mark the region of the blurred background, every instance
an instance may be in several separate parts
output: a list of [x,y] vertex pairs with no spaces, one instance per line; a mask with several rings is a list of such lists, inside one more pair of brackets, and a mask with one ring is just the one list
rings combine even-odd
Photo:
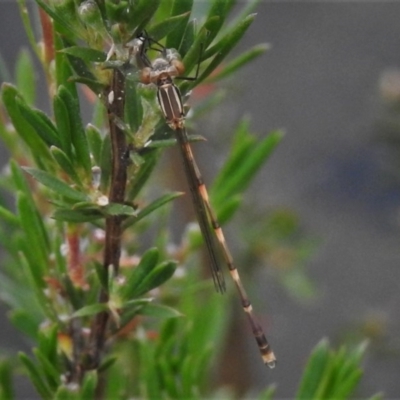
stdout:
[[[210,182],[221,164],[230,139],[230,130],[244,114],[250,115],[254,132],[261,138],[277,127],[287,132],[282,142],[249,190],[247,207],[254,215],[243,213],[229,226],[229,235],[234,235],[244,221],[258,218],[254,211],[268,214],[270,223],[277,224],[291,236],[288,246],[278,246],[281,252],[267,252],[267,264],[252,273],[252,297],[279,360],[276,370],[264,370],[250,335],[245,335],[249,362],[240,382],[240,364],[227,373],[238,374],[238,384],[254,387],[254,391],[272,383],[277,385],[276,398],[292,398],[309,353],[321,338],[326,337],[335,345],[360,342],[368,338],[370,343],[365,362],[365,372],[357,397],[366,397],[382,390],[386,398],[400,398],[400,317],[400,18],[400,2],[274,2],[262,1],[257,10],[257,19],[238,48],[238,53],[258,43],[269,43],[272,49],[240,73],[240,80],[227,82],[228,100],[224,106],[224,112],[213,116],[212,122],[203,124],[209,145],[197,145],[199,163]],[[0,0],[0,49],[7,66],[12,69],[20,49],[27,42],[14,0]],[[0,347],[18,350],[21,345],[15,332],[5,319],[6,310],[1,308]],[[2,166],[8,157],[0,143]],[[232,329],[241,331],[244,319]],[[221,382],[229,381],[225,374],[221,374]],[[31,396],[22,390],[21,398]],[[273,240],[266,235],[265,240],[269,243]]]

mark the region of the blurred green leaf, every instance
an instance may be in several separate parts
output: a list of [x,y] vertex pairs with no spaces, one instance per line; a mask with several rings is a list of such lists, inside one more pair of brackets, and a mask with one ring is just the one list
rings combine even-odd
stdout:
[[193,44],[196,32],[196,20],[192,20],[187,23],[186,28],[182,37],[180,45],[178,49],[179,53],[180,54],[182,58],[184,58],[189,50],[192,46]]
[[33,314],[24,310],[12,310],[9,314],[9,318],[12,324],[20,331],[25,335],[32,339],[36,339],[39,326],[38,327],[38,322]]
[[153,303],[149,303],[142,308],[140,309],[139,314],[142,315],[148,316],[155,317],[159,319],[164,319],[181,317],[184,315],[183,314],[176,310],[170,307],[161,304],[157,304],[152,302]]
[[96,397],[97,388],[98,380],[98,372],[94,370],[94,371],[87,371],[84,377],[81,389],[81,394],[80,398],[83,400],[88,400],[95,399]]
[[196,85],[197,85],[210,75],[219,65],[232,50],[243,36],[255,18],[255,14],[251,14],[244,19],[235,26],[232,31],[227,34],[217,43],[205,52],[203,59],[206,59],[214,55],[215,55],[212,60],[196,81]]
[[181,196],[185,193],[181,192],[171,192],[173,193],[168,193],[159,198],[148,205],[141,210],[139,210],[135,216],[129,217],[124,221],[123,225],[123,229],[125,229],[136,223],[148,215],[164,205],[170,202],[176,198]]
[[53,394],[51,390],[45,382],[42,377],[39,369],[24,353],[20,352],[19,354],[19,358],[22,363],[25,367],[29,376],[31,381],[35,387],[40,396],[44,399],[48,399],[49,400],[53,398]]
[[98,304],[93,304],[85,306],[73,313],[71,317],[74,318],[92,316],[97,314],[101,312],[108,311],[108,305],[103,303],[96,303]]
[[176,267],[176,263],[173,261],[164,261],[151,270],[137,286],[136,284],[135,290],[132,290],[133,296],[136,297],[140,296],[161,285],[169,279],[171,278],[175,271]]
[[[211,195],[217,208],[225,201],[225,199],[239,193],[243,192],[250,183],[255,175],[265,162],[281,139],[283,135],[281,131],[275,131],[270,134],[260,142],[256,142],[249,153],[250,147],[246,152],[249,157],[243,157],[240,163],[235,164],[232,162],[233,158],[227,161],[227,166],[222,169],[211,191]],[[219,182],[224,182],[224,185],[218,185]],[[234,173],[229,173],[233,171],[234,169]]]
[[206,83],[212,83],[228,77],[233,74],[237,72],[240,68],[249,63],[267,51],[269,47],[267,44],[260,44],[241,54],[231,61],[222,67],[220,71],[213,75],[209,76]]
[[317,399],[315,396],[319,388],[324,376],[328,370],[330,365],[329,348],[328,341],[324,339],[318,344],[312,352],[307,363],[298,391],[295,398],[299,400],[306,399]]
[[116,216],[134,216],[138,213],[137,212],[133,207],[128,205],[115,203],[111,203],[101,209],[105,215]]
[[137,291],[137,289],[145,278],[157,265],[159,257],[159,252],[157,248],[151,248],[145,252],[142,256],[140,261],[138,265],[130,270],[126,278],[126,283],[125,283],[121,292],[124,300],[128,300],[132,299]]
[[0,363],[0,399],[5,400],[11,400],[15,399],[15,396],[13,384],[12,368],[11,363],[5,360],[1,360]]
[[22,96],[29,105],[33,105],[35,101],[36,91],[36,83],[35,70],[32,59],[29,52],[26,50],[22,50],[19,55],[17,62],[16,69],[16,84]]

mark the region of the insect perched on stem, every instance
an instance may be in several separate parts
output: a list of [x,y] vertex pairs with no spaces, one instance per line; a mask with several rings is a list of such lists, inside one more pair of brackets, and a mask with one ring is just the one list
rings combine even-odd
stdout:
[[[145,84],[154,83],[157,87],[157,96],[159,105],[167,123],[175,133],[181,151],[185,172],[190,189],[199,225],[208,250],[212,275],[216,290],[222,294],[225,290],[225,281],[218,260],[218,253],[213,233],[214,233],[226,264],[239,294],[241,304],[245,312],[258,346],[264,363],[271,368],[275,367],[276,359],[261,326],[253,314],[253,309],[243,285],[229,249],[222,230],[210,202],[207,190],[191,149],[185,126],[185,116],[181,93],[172,79],[190,80],[194,81],[198,77],[201,55],[197,67],[195,77],[183,77],[184,66],[175,50],[169,49],[144,34],[139,38],[142,44],[139,54],[140,59],[144,66],[141,72],[141,81]],[[160,56],[151,62],[147,55],[148,48],[159,52]]]

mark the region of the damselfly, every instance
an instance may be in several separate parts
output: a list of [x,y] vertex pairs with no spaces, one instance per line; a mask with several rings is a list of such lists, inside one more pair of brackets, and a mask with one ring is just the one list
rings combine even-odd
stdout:
[[[243,285],[229,249],[222,230],[210,202],[207,190],[191,149],[185,126],[185,116],[181,93],[174,83],[173,79],[195,80],[198,76],[200,59],[197,68],[195,77],[183,77],[184,67],[176,51],[165,47],[144,34],[140,39],[142,47],[139,53],[142,62],[145,66],[141,72],[141,81],[145,84],[154,83],[157,87],[157,96],[159,105],[167,123],[174,131],[181,151],[185,172],[190,189],[199,225],[207,247],[210,260],[212,276],[217,291],[223,293],[225,289],[225,282],[218,260],[218,253],[214,239],[213,232],[240,297],[241,304],[245,312],[258,346],[264,363],[271,368],[275,367],[276,359],[261,326],[253,314],[253,309]],[[147,55],[148,47],[161,53],[152,63]]]

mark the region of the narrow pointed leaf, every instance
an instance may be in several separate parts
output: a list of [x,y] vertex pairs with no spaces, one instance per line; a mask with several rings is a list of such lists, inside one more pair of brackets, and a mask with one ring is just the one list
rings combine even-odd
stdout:
[[98,166],[100,165],[101,151],[102,143],[102,139],[100,131],[93,125],[89,123],[86,127],[86,134],[90,150],[91,155],[92,155],[94,160],[94,164]]
[[168,41],[172,34],[178,31],[180,31],[182,26],[184,27],[183,32],[185,28],[190,15],[190,11],[177,15],[171,17],[161,21],[156,24],[151,26],[148,30],[148,33],[151,38],[157,41],[162,39],[168,35],[166,48],[172,48],[177,49],[179,46],[181,39],[182,41],[182,36],[181,36],[177,45],[173,46],[169,45]]
[[20,95],[14,86],[7,84],[2,84],[2,99],[8,114],[15,129],[20,136],[30,149],[35,160],[39,166],[44,166],[45,162],[51,159],[48,148],[42,141],[37,138],[36,132],[32,127],[25,119],[22,115],[20,109],[17,104],[16,100]]
[[22,363],[25,367],[29,376],[31,381],[35,387],[37,391],[43,399],[49,399],[53,398],[53,393],[44,381],[39,371],[37,366],[23,353],[19,353],[19,358]]
[[136,28],[136,33],[143,31],[156,12],[160,4],[161,0],[153,0],[150,2],[147,0],[137,0],[134,7],[131,8],[131,16],[128,25],[128,29]]
[[233,30],[224,37],[216,45],[211,48],[207,50],[203,58],[204,59],[208,58],[215,54],[215,56],[207,67],[202,73],[196,82],[198,84],[210,75],[219,65],[231,51],[236,45],[243,36],[247,30],[254,20],[256,14],[253,14],[248,16],[236,26],[235,26]]
[[89,175],[91,172],[91,164],[89,148],[85,132],[80,115],[80,110],[78,98],[75,98],[71,92],[69,92],[67,88],[61,86],[58,93],[60,97],[64,102],[67,108],[69,114],[69,118],[72,136],[72,143],[75,149],[76,160],[77,164],[82,166]]
[[145,161],[140,167],[138,172],[133,176],[131,181],[129,182],[127,198],[128,201],[133,201],[137,196],[149,178],[151,174],[155,167],[160,155],[160,151],[156,150],[147,152],[143,157]]
[[58,132],[59,132],[59,139],[61,143],[61,148],[70,159],[72,157],[71,134],[71,127],[68,110],[67,106],[61,97],[57,93],[53,100],[53,106],[54,114]]
[[181,196],[185,193],[181,192],[172,192],[165,195],[159,198],[137,213],[136,216],[130,217],[123,223],[123,228],[125,229],[130,226],[139,221],[148,215],[164,205],[170,202],[176,198]]
[[34,178],[38,181],[58,194],[66,197],[72,200],[81,201],[87,201],[88,199],[87,195],[72,188],[72,187],[45,171],[33,168],[25,167],[23,169]]
[[81,185],[81,182],[70,160],[64,152],[60,149],[54,146],[50,147],[50,151],[54,158],[58,164],[62,169],[76,184]]
[[254,176],[265,162],[281,139],[283,137],[282,132],[277,131],[268,135],[262,142],[258,143],[256,149],[255,147],[250,157],[245,158],[240,165],[238,165],[234,175],[232,175],[227,183],[221,188],[219,188],[215,196],[216,202],[220,202],[228,196],[243,192],[248,186],[252,180]]
[[98,304],[93,304],[83,307],[75,312],[73,313],[71,317],[74,318],[92,316],[97,314],[108,310],[108,308],[107,304],[101,303],[96,303]]
[[187,14],[185,17],[175,28],[168,36],[166,42],[166,47],[169,48],[179,49],[183,38],[186,27],[188,23],[193,6],[193,0],[174,0],[172,4],[171,11],[171,17],[179,16],[180,15]]
[[140,283],[135,289],[133,293],[134,297],[140,296],[159,286],[172,277],[175,271],[176,267],[176,263],[173,261],[165,261],[160,264],[155,268],[146,276],[144,278]]
[[139,311],[140,316],[141,315],[155,317],[160,319],[164,319],[181,317],[184,315],[177,310],[167,306],[159,304],[154,303],[150,303],[146,305]]
[[74,223],[79,223],[92,222],[105,217],[100,210],[96,208],[87,209],[80,209],[76,210],[72,209],[58,209],[53,213],[52,218],[56,220]]
[[192,20],[187,23],[178,51],[182,58],[184,58],[189,50],[192,46],[193,45],[196,32],[196,20]]
[[322,340],[314,349],[310,356],[303,375],[298,392],[297,391],[296,398],[298,400],[307,399],[311,399],[316,398],[315,396],[319,386],[320,382],[323,377],[326,370],[329,366],[329,346],[327,340]]
[[130,300],[133,296],[136,290],[144,279],[157,265],[159,257],[159,252],[157,248],[151,248],[144,253],[138,265],[132,269],[127,277],[126,282],[122,291],[123,298],[126,300]]
[[93,62],[99,63],[102,62],[106,61],[106,54],[103,52],[95,49],[83,47],[75,46],[71,46],[63,49],[62,52],[75,57],[79,58],[88,63]]
[[33,105],[35,101],[36,87],[36,83],[35,70],[32,59],[29,52],[25,50],[22,50],[17,61],[16,72],[16,80],[17,86],[21,94],[25,100],[29,105]]
[[217,74],[211,76],[207,79],[207,83],[215,82],[228,77],[232,75],[242,67],[249,63],[267,51],[269,47],[267,44],[261,44],[254,47],[248,51],[243,53],[225,65],[223,67]]
[[134,216],[138,213],[137,212],[134,208],[128,205],[115,203],[110,203],[110,204],[102,208],[102,210],[105,215],[116,216]]
[[137,80],[133,79],[133,77],[127,77],[125,84],[125,108],[124,113],[126,122],[129,126],[132,132],[136,132],[139,128],[142,122],[143,116],[143,109],[140,95],[137,90]]
[[3,360],[0,363],[0,398],[6,400],[12,400],[16,398],[15,395],[13,385],[13,373],[12,368],[9,361]]
[[39,110],[31,108],[24,102],[20,99],[16,98],[16,102],[19,107],[20,111],[22,115],[25,119],[32,127],[36,132],[39,137],[50,147],[52,145],[59,147],[61,146],[57,131],[53,124],[43,112]]

